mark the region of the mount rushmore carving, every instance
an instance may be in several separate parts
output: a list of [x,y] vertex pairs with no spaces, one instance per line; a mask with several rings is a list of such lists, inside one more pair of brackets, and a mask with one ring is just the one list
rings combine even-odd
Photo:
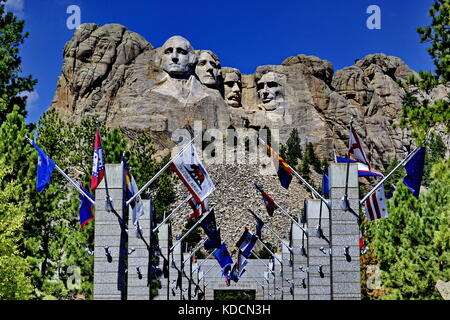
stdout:
[[[410,148],[412,143],[406,130],[391,126],[400,116],[402,96],[406,91],[397,84],[398,79],[404,81],[414,72],[398,58],[381,54],[373,54],[356,61],[355,65],[334,72],[332,63],[313,56],[301,55],[286,58],[280,65],[259,66],[254,74],[245,75],[235,68],[222,66],[219,57],[210,50],[196,50],[188,40],[180,36],[172,36],[159,48],[155,48],[141,36],[117,24],[98,26],[94,24],[82,24],[64,48],[64,62],[52,105],[65,119],[78,122],[85,116],[97,114],[109,127],[120,127],[132,130],[144,130],[154,137],[158,149],[167,149],[174,144],[169,140],[173,131],[180,128],[192,128],[196,120],[202,120],[203,130],[210,128],[225,129],[229,127],[258,129],[266,127],[279,129],[281,142],[285,142],[293,128],[297,129],[303,143],[312,142],[320,156],[331,159],[333,147],[340,154],[345,154],[348,134],[347,127],[351,115],[355,117],[354,127],[362,138],[372,159],[380,168],[393,158],[403,156]],[[448,86],[440,86],[429,94],[421,93],[424,98],[434,100],[445,97],[450,90]]]

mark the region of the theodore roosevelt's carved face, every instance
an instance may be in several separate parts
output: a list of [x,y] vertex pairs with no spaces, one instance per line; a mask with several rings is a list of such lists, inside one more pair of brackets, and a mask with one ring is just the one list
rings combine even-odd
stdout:
[[201,83],[209,87],[213,87],[213,88],[217,87],[218,82],[218,78],[220,71],[220,62],[217,57],[212,52],[204,50],[200,53],[197,64],[195,69],[195,73],[196,73]]
[[258,95],[262,103],[264,108],[269,111],[276,109],[278,102],[283,102],[283,89],[281,84],[280,77],[276,73],[272,72],[268,72],[261,77],[257,83],[257,89]]
[[192,73],[192,67],[196,59],[194,51],[192,46],[189,41],[184,38],[180,36],[173,36],[166,41],[162,47],[161,53],[162,63],[162,69],[167,72],[170,76],[174,77],[187,76]]
[[224,75],[224,96],[226,101],[229,106],[234,108],[241,107],[241,79],[239,73],[232,71],[234,72],[229,72]]

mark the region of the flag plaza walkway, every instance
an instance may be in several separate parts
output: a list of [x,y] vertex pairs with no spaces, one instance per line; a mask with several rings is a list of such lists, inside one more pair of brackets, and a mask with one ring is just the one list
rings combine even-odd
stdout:
[[[304,222],[299,216],[291,226],[291,239],[279,239],[282,250],[278,253],[273,253],[272,259],[260,259],[254,251],[250,251],[251,259],[246,260],[245,270],[237,282],[224,280],[223,270],[211,254],[207,259],[199,259],[192,263],[191,256],[194,252],[182,252],[181,239],[177,241],[173,240],[169,224],[163,223],[157,226],[158,250],[149,251],[150,228],[151,224],[149,200],[143,200],[144,213],[139,219],[142,238],[136,237],[131,215],[128,222],[129,232],[123,232],[117,216],[123,217],[122,206],[118,205],[124,200],[123,180],[124,170],[121,164],[105,164],[108,175],[108,194],[114,201],[114,211],[117,215],[111,213],[105,206],[105,201],[95,201],[94,300],[149,300],[209,300],[214,299],[214,290],[254,290],[256,300],[301,300],[360,299],[360,233],[357,219],[351,212],[358,212],[359,203],[358,192],[358,164],[335,163],[330,165],[328,174],[330,197],[325,205],[321,199],[308,199],[305,203]],[[148,285],[148,273],[155,274],[155,267],[149,268],[150,253],[158,256],[160,273],[158,277],[161,285],[156,296],[151,297]],[[105,183],[101,181],[96,190],[95,199],[106,199]],[[347,191],[349,208],[341,204],[343,197]],[[316,229],[320,225],[321,233]],[[196,249],[202,247],[201,242]],[[308,230],[307,235],[302,230]]]

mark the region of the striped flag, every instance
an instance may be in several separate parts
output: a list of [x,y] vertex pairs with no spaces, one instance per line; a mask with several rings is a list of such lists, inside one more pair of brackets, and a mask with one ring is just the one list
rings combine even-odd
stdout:
[[[124,168],[125,180],[125,186],[124,186],[126,197],[126,201],[132,198],[139,190],[137,186],[136,182],[134,178],[131,174],[128,165],[124,156],[122,156],[122,160]],[[144,216],[144,207],[140,194],[130,204],[132,211],[132,222],[134,226],[137,226],[139,217]]]
[[364,201],[366,216],[369,222],[370,221],[388,217],[388,212],[387,210],[385,194],[383,184],[371,196]]
[[94,191],[103,179],[105,172],[105,167],[104,156],[102,147],[101,143],[100,132],[98,128],[96,130],[94,145],[93,161],[93,165],[91,183],[91,190]]
[[203,202],[199,203],[192,197],[188,202],[192,209],[193,209],[193,213],[189,216],[189,220],[200,217],[202,214],[210,211],[208,201],[206,198]]
[[335,156],[335,162],[338,163],[348,163],[346,162],[352,163],[356,163],[357,165],[358,175],[359,177],[366,176],[372,176],[380,178],[384,177],[382,173],[372,168],[369,168],[369,166],[363,163],[353,160],[337,156]]
[[277,171],[277,174],[279,178],[281,186],[285,188],[286,189],[288,189],[290,184],[292,180],[292,170],[282,157],[278,155],[278,153],[273,150],[270,146],[266,144],[266,146],[274,162],[274,165]]
[[349,140],[349,154],[353,156],[356,159],[365,164],[369,167],[369,171],[370,169],[370,164],[362,146],[362,144],[361,140],[358,135],[354,129],[352,129],[351,132]]
[[278,207],[276,206],[274,201],[258,184],[254,183],[255,186],[257,190],[261,192],[262,198],[265,204],[268,214],[272,217],[274,212]]

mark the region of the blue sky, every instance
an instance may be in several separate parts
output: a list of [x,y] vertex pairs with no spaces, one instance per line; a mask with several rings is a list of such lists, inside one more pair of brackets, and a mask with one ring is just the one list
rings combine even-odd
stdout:
[[[66,12],[68,5],[78,5],[81,11],[81,23],[93,22],[99,24],[118,23],[143,36],[155,47],[159,47],[172,35],[179,34],[190,40],[195,49],[210,49],[220,57],[222,65],[236,67],[246,74],[253,73],[258,65],[279,64],[287,57],[303,53],[317,56],[332,62],[335,71],[354,64],[355,60],[370,54],[380,52],[399,57],[415,70],[434,71],[431,59],[426,50],[427,44],[420,44],[416,28],[430,24],[428,9],[433,4],[433,0],[321,0],[271,1],[267,0],[251,1],[240,0],[216,1],[211,0],[171,1],[132,0],[128,1],[108,0],[9,0],[9,8],[26,21],[25,28],[31,34],[19,51],[23,62],[23,75],[31,74],[39,81],[29,98],[27,122],[36,122],[52,101],[58,77],[61,71],[63,47],[75,31],[67,29],[66,22],[69,16]],[[370,15],[366,11],[370,5],[377,5],[381,10],[381,30],[369,30],[365,23]]]

